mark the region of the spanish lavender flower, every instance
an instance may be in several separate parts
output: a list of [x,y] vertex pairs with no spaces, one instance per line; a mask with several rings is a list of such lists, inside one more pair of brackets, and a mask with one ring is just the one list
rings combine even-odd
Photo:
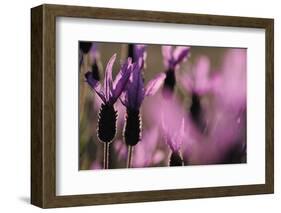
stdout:
[[189,53],[190,48],[188,47],[179,46],[175,47],[171,46],[162,46],[162,52],[165,69],[166,77],[164,81],[164,88],[172,92],[174,89],[176,82],[175,72],[178,68],[181,62],[183,62],[187,57]]
[[204,111],[201,102],[201,97],[208,93],[213,92],[215,88],[219,81],[219,74],[214,74],[211,76],[209,76],[210,68],[210,62],[208,58],[202,55],[196,62],[192,69],[191,73],[185,73],[180,80],[183,87],[185,89],[191,94],[190,116],[196,127],[202,132],[206,129],[206,123],[204,120]]
[[163,74],[158,76],[147,84],[147,88],[144,87],[144,83],[141,71],[143,67],[144,63],[143,58],[139,58],[138,62],[134,63],[129,81],[126,88],[123,93],[121,97],[121,101],[126,108],[127,112],[126,117],[126,121],[124,129],[124,136],[125,142],[128,147],[128,152],[129,158],[128,167],[130,167],[131,162],[132,147],[136,145],[141,139],[141,123],[140,108],[145,96],[152,95],[158,90],[160,86],[158,82],[163,78]]
[[98,137],[101,141],[105,143],[105,150],[104,168],[108,168],[108,154],[109,144],[115,136],[116,132],[116,128],[117,112],[114,107],[114,104],[118,99],[126,85],[129,79],[132,67],[130,60],[127,60],[122,66],[120,71],[113,82],[112,77],[112,69],[116,58],[116,54],[114,54],[109,61],[106,68],[103,89],[100,84],[93,76],[90,71],[85,74],[86,81],[92,89],[96,90],[95,91],[102,101],[101,109],[99,113],[98,128]]
[[145,61],[147,56],[146,49],[146,45],[136,44],[128,44],[128,57],[132,58],[132,62],[134,63],[139,61],[140,57],[141,58]]
[[[186,83],[187,88],[195,90],[198,94],[203,95],[211,92],[213,99],[212,105],[206,109],[211,110],[211,119],[209,119],[207,134],[201,134],[200,138],[193,144],[192,151],[193,149],[192,155],[193,163],[200,164],[225,163],[238,163],[245,162],[246,150],[246,69],[246,50],[240,49],[233,49],[225,53],[222,65],[216,75],[208,76],[205,74],[198,77],[197,86],[190,87],[190,83]],[[201,141],[205,141],[208,143],[201,143]]]
[[170,149],[171,149],[171,153],[169,163],[170,166],[183,166],[184,164],[181,152],[180,151],[181,146],[183,141],[185,137],[185,123],[184,119],[182,119],[181,124],[176,126],[170,126],[172,125],[167,126],[166,121],[165,123],[162,119],[162,126],[164,134],[165,140]]

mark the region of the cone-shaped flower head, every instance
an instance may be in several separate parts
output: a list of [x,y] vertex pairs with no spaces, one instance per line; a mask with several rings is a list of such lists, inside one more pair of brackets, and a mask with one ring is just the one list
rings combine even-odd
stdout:
[[101,141],[108,143],[112,141],[115,136],[116,132],[116,128],[117,112],[114,108],[114,104],[117,100],[121,94],[125,87],[128,82],[130,75],[132,66],[130,58],[122,65],[120,72],[117,75],[115,80],[113,83],[112,76],[112,70],[114,62],[116,58],[116,54],[114,54],[109,61],[107,65],[105,73],[105,77],[103,85],[103,88],[90,72],[87,72],[85,75],[86,81],[90,86],[96,92],[103,102],[99,113],[98,130],[98,136]]
[[142,76],[142,69],[144,64],[144,60],[140,57],[139,61],[134,63],[129,81],[121,97],[121,101],[127,110],[126,122],[124,130],[124,136],[126,144],[133,146],[139,142],[141,138],[141,123],[140,108],[145,96],[151,95],[155,94],[160,87],[162,81],[165,76],[163,73],[159,75],[154,79],[148,82],[146,89],[144,86],[144,82]]

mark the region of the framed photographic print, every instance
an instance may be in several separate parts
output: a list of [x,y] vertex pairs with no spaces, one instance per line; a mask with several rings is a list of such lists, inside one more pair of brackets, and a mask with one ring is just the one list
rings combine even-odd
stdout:
[[170,200],[224,196],[231,196],[273,193],[274,189],[274,84],[274,24],[273,19],[191,14],[55,5],[42,5],[31,9],[31,108],[32,112],[31,171],[31,203],[43,208]]

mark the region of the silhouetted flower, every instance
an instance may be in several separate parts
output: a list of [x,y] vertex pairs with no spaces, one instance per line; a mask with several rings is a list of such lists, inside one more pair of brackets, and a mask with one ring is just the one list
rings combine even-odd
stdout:
[[98,137],[101,141],[105,143],[104,164],[104,168],[107,169],[108,167],[108,149],[109,151],[108,145],[113,139],[115,137],[116,131],[117,112],[114,107],[114,104],[118,99],[126,85],[129,79],[132,67],[131,61],[129,58],[122,66],[114,81],[112,79],[112,69],[116,58],[116,54],[114,54],[109,61],[106,68],[105,73],[105,78],[103,84],[103,88],[90,72],[87,72],[85,75],[86,81],[90,86],[98,95],[103,102],[99,113],[98,128],[97,133],[98,131]]
[[121,97],[121,101],[126,108],[127,113],[126,114],[126,122],[124,128],[124,136],[125,142],[128,147],[128,156],[127,167],[131,167],[132,153],[132,146],[135,146],[141,139],[141,121],[140,108],[145,96],[148,95],[152,95],[156,92],[159,87],[158,81],[161,81],[161,75],[149,82],[146,90],[144,86],[144,81],[142,75],[142,70],[144,63],[143,57],[138,59],[140,60],[134,63],[129,81]]
[[140,108],[145,96],[147,96],[155,94],[161,85],[159,82],[163,81],[164,74],[160,74],[155,78],[148,82],[147,87],[144,87],[144,83],[141,72],[144,62],[141,57],[138,62],[134,63],[129,81],[121,97],[121,101],[127,110],[126,121],[124,132],[125,140],[126,144],[132,146],[136,145],[139,141],[141,137],[141,125]]

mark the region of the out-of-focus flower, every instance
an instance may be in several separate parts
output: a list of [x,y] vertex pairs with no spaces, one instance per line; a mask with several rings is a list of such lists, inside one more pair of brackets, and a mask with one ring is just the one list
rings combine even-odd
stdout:
[[193,160],[197,164],[228,163],[238,163],[245,162],[246,150],[246,50],[242,49],[232,49],[226,52],[219,74],[220,76],[212,88],[213,96],[213,105],[211,112],[211,118],[208,127],[208,134],[204,135],[202,139],[203,143],[195,143],[192,148],[193,150],[192,154]]
[[229,109],[229,110],[240,111],[241,109],[245,109],[246,105],[246,94],[247,88],[246,84],[247,78],[246,72],[247,66],[247,54],[246,49],[240,49],[232,49],[227,52],[224,58],[223,64],[221,70],[221,78],[219,82],[217,87],[215,87],[216,97],[216,101],[219,102],[218,104]]
[[210,63],[209,59],[205,56],[200,56],[197,60],[192,68],[191,72],[185,72],[180,79],[180,81],[183,87],[190,93],[200,95],[198,96],[204,95],[217,89],[218,83],[220,81],[220,77],[218,73],[210,74]]
[[185,133],[185,123],[183,118],[181,122],[181,124],[179,121],[180,125],[172,125],[174,126],[167,124],[163,119],[162,122],[162,127],[166,143],[172,151],[173,152],[179,152],[180,149],[184,139]]
[[221,70],[221,78],[216,89],[215,100],[215,111],[214,111],[212,128],[210,134],[213,139],[220,148],[224,151],[224,155],[228,157],[228,162],[231,162],[230,156],[235,157],[235,155],[245,154],[246,140],[245,136],[246,134],[246,89],[247,91],[246,82],[246,67],[247,69],[246,61],[247,57],[246,53],[246,49],[232,49],[226,52]]
[[97,48],[97,44],[95,43],[93,43],[89,51],[89,55],[91,60],[91,71],[92,77],[98,81],[100,80],[100,69],[101,65],[100,60],[100,56],[99,52]]
[[190,49],[190,47],[180,46],[174,46],[176,47],[170,46],[162,46],[162,52],[164,63],[166,70],[173,70],[177,69],[180,63],[186,59],[189,53]]
[[189,53],[190,49],[189,47],[177,46],[176,47],[170,46],[162,46],[162,52],[165,69],[166,78],[164,80],[164,89],[166,89],[168,91],[173,91],[176,83],[175,71],[177,70],[181,62],[183,62],[187,57]]
[[137,145],[137,149],[135,151],[133,161],[133,167],[138,168],[152,166],[150,165],[157,164],[164,159],[163,153],[161,156],[161,150],[157,150],[158,135],[158,131],[156,127],[144,131],[141,142]]
[[89,53],[89,52],[91,48],[93,43],[91,42],[81,42],[83,41],[79,42],[79,66],[81,66],[83,62],[84,58],[84,55]]
[[164,135],[165,140],[172,152],[171,153],[169,164],[171,166],[180,166],[184,165],[184,164],[180,150],[182,144],[184,139],[185,139],[185,130],[184,119],[182,119],[181,124],[180,126],[167,126],[167,123],[163,121],[162,123],[162,127]]
[[210,62],[208,58],[202,55],[195,63],[192,68],[191,72],[185,72],[180,79],[181,84],[186,91],[191,94],[190,116],[196,126],[199,130],[203,132],[206,128],[206,122],[204,118],[204,111],[201,102],[201,97],[212,92],[217,89],[218,82],[220,81],[220,76],[216,73],[210,76]]

